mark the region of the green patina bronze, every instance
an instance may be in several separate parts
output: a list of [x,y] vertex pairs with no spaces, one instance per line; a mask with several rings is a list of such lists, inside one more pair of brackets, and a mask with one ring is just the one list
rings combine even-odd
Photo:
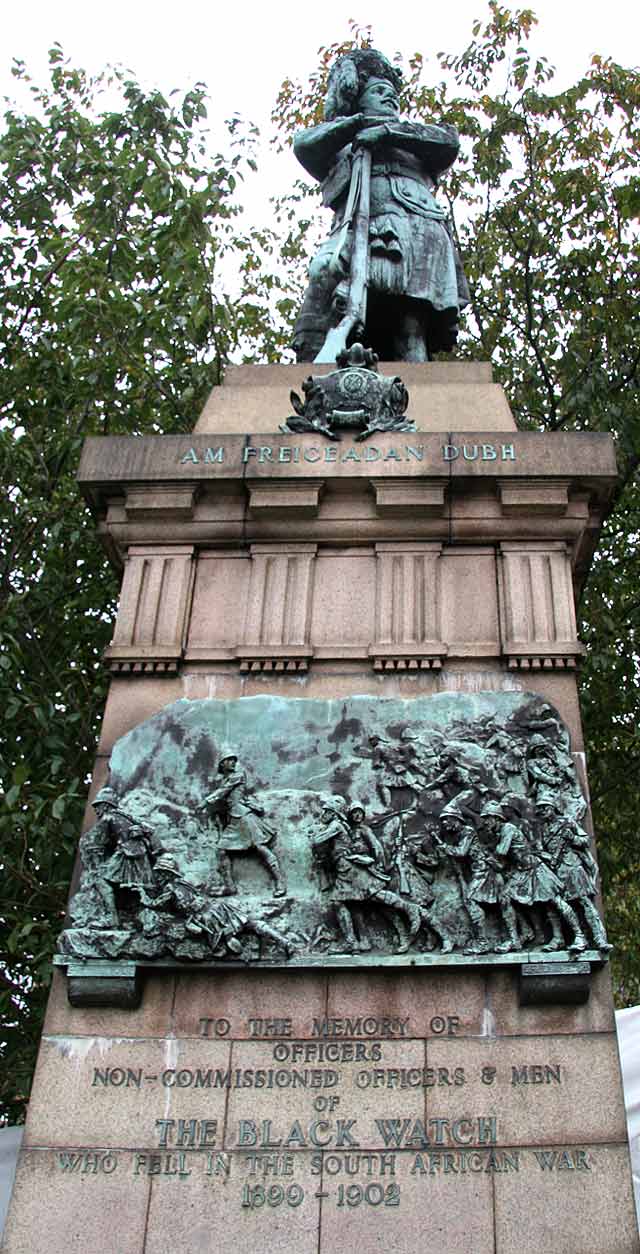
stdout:
[[330,74],[323,123],[296,135],[293,148],[301,164],[322,186],[323,204],[335,212],[331,231],[310,265],[308,289],[296,324],[294,344],[299,361],[331,362],[357,338],[384,360],[425,361],[455,345],[459,311],[468,303],[469,293],[447,214],[436,198],[439,177],[455,162],[460,147],[455,127],[399,120],[400,71],[375,49],[359,49],[335,61]]
[[62,962],[101,962],[299,965],[346,961],[363,963],[531,960],[532,955],[573,958],[589,950],[605,954],[609,947],[595,903],[597,871],[583,822],[587,807],[575,774],[568,735],[556,712],[537,696],[519,693],[444,694],[407,701],[360,697],[331,701],[258,697],[229,701],[178,701],[118,740],[111,758],[109,783],[93,799],[97,820],[80,842],[82,873],[59,948]]
[[385,376],[378,373],[376,355],[356,342],[350,349],[337,353],[337,371],[320,376],[309,376],[302,384],[304,402],[293,390],[289,395],[295,411],[280,428],[284,433],[312,431],[325,436],[331,440],[341,440],[340,431],[353,431],[356,443],[377,432],[396,431],[415,431],[415,424],[405,413],[409,400],[408,392],[399,376]]

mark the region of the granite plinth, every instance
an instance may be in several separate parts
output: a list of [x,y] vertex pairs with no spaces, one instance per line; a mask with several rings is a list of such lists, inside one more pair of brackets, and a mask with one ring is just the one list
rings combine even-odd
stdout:
[[[493,382],[490,364],[461,361],[420,365],[405,362],[381,363],[378,368],[379,375],[400,377],[410,393],[409,415],[419,430],[446,432],[455,427],[475,431],[487,430],[508,432],[515,430],[515,423],[502,387]],[[336,369],[334,365],[314,365],[247,367],[232,367],[227,370],[223,387],[213,388],[195,427],[197,435],[230,431],[236,422],[242,423],[248,411],[256,415],[255,432],[269,432],[277,428],[292,412],[288,396],[291,389],[299,389],[307,375],[322,376]]]
[[517,978],[507,972],[480,978],[463,969],[446,975],[422,971],[297,973],[231,972],[150,977],[144,1006],[127,1016],[71,1009],[60,977],[56,977],[6,1240],[6,1254],[81,1248],[93,1240],[108,1254],[140,1254],[172,1248],[187,1252],[258,1247],[268,1251],[329,1251],[358,1244],[365,1252],[392,1248],[414,1254],[430,1242],[447,1254],[509,1254],[516,1249],[545,1254],[638,1254],[638,1241],[617,1072],[617,1053],[609,993],[604,979],[594,985],[589,1007],[554,1007],[548,1023],[545,1011],[517,1011]]
[[[520,1005],[518,966],[476,968],[468,956],[448,968],[392,965],[379,969],[158,970],[148,975],[139,1008],[70,1007],[63,973],[56,971],[4,1247],[6,1254],[66,1254],[95,1246],[106,1254],[262,1250],[267,1254],[328,1254],[338,1250],[503,1254],[633,1254],[640,1251],[626,1142],[608,970],[592,964],[589,998],[581,1004]],[[607,436],[519,432],[488,366],[478,363],[381,364],[405,380],[417,431],[331,445],[314,435],[284,435],[276,429],[290,414],[288,392],[323,367],[236,367],[208,400],[193,435],[88,441],[79,475],[112,563],[125,571],[116,631],[106,660],[112,674],[92,792],[105,782],[115,741],[178,699],[231,701],[248,696],[411,699],[450,694],[533,692],[557,709],[570,733],[574,764],[587,793],[575,673],[580,657],[573,597],[589,562],[616,475],[614,448]]]

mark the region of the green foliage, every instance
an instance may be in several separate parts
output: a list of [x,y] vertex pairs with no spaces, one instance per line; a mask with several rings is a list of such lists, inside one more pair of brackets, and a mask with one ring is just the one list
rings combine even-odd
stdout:
[[605,909],[608,929],[616,947],[613,960],[617,999],[620,1005],[637,1005],[640,1001],[640,963],[636,944],[640,923],[640,852],[637,829],[640,800],[640,707],[638,680],[638,658],[640,651],[640,563],[637,557],[640,521],[640,507],[637,480],[628,483],[606,525],[582,601],[582,635],[588,650],[581,694],[586,733],[591,794],[605,896]]
[[[243,231],[237,195],[243,178],[253,165],[254,130],[233,118],[220,138],[224,151],[212,153],[203,87],[166,99],[158,92],[146,93],[120,70],[92,79],[67,65],[58,46],[50,54],[50,85],[36,88],[19,62],[14,69],[22,91],[32,94],[29,111],[7,107],[0,142],[0,292],[2,306],[0,396],[0,454],[5,490],[0,507],[0,691],[4,715],[1,759],[0,839],[3,898],[0,917],[0,1013],[4,1027],[0,1091],[0,1118],[19,1119],[29,1083],[50,973],[50,958],[61,924],[106,688],[99,658],[109,639],[118,583],[100,548],[94,525],[78,495],[74,475],[85,435],[187,430],[231,353],[277,360],[286,343],[288,279],[269,264],[275,243],[272,231]],[[263,317],[268,303],[280,300],[285,316]]]

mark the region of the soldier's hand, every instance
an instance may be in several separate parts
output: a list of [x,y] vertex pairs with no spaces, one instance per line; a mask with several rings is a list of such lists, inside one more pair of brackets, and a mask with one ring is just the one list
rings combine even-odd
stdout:
[[347,137],[353,135],[356,130],[363,125],[365,119],[363,113],[357,113],[349,116],[335,119],[332,125],[335,129],[338,134],[344,133]]
[[356,135],[354,142],[354,147],[359,147],[372,148],[377,144],[388,137],[389,132],[385,125],[375,125],[373,126],[367,126]]

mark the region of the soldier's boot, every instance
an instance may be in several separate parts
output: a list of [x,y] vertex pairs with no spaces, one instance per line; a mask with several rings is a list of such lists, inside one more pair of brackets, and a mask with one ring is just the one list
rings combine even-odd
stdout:
[[104,908],[105,914],[103,922],[97,922],[94,926],[104,929],[114,928],[118,926],[118,919],[115,901],[115,895],[111,886],[104,882],[96,882],[95,887],[101,903]]
[[532,926],[534,931],[533,944],[536,949],[540,948],[544,943],[546,934],[541,911],[539,907],[534,907],[531,912],[531,918]]
[[519,913],[520,929],[520,947],[527,946],[536,940],[536,935],[531,920],[522,909]]
[[607,952],[611,950],[612,946],[608,943],[604,926],[595,905],[587,898],[582,898],[581,903],[595,946],[598,950]]
[[367,935],[366,926],[362,910],[354,909],[353,917],[357,930],[357,937],[356,946],[359,952],[369,952],[372,947]]
[[502,906],[502,915],[508,931],[508,938],[504,941],[496,946],[496,952],[503,952],[516,951],[521,948],[520,940],[518,932],[516,916],[514,909],[510,902],[505,902]]
[[408,951],[410,943],[409,935],[403,919],[400,915],[394,914],[392,925],[396,933],[397,941],[397,952],[404,953]]
[[342,905],[336,907],[336,912],[341,930],[348,950],[354,952],[358,952],[360,948],[355,932],[350,912],[346,906]]
[[423,921],[423,912],[421,907],[416,904],[411,903],[405,905],[405,909],[409,924],[409,942],[413,941],[417,936]]
[[222,887],[214,889],[212,895],[216,896],[227,895],[232,895],[236,893],[237,889],[233,876],[231,866],[231,861],[229,857],[226,853],[222,852],[218,856],[218,868],[220,876],[222,880]]
[[408,925],[408,931],[405,943],[403,940],[400,952],[406,952],[409,947],[418,934],[423,922],[423,911],[419,905],[412,903],[408,903],[401,898],[398,907],[406,917]]
[[549,906],[548,916],[552,931],[552,935],[549,941],[541,946],[543,951],[555,951],[563,948],[564,944],[564,939],[560,917],[557,910],[553,906]]
[[475,902],[471,900],[467,900],[465,904],[472,924],[472,937],[467,944],[464,952],[469,953],[486,953],[490,947],[485,935],[486,927],[486,918],[484,913],[480,906]]
[[284,950],[287,957],[291,957],[294,951],[294,947],[290,941],[270,926],[261,921],[253,921],[252,927],[255,932],[259,935],[271,940]]
[[286,895],[286,882],[283,875],[278,858],[268,847],[264,845],[260,847],[260,855],[267,866],[271,875],[275,882],[274,894],[275,898]]
[[564,920],[572,930],[573,934],[573,939],[570,943],[569,947],[572,952],[581,952],[588,948],[588,942],[583,932],[577,915],[570,905],[562,898],[555,898],[554,905]]
[[423,920],[437,937],[440,941],[442,954],[451,952],[454,946],[454,939],[447,929],[440,920],[436,919],[431,912],[423,908],[422,913]]
[[376,900],[396,910],[402,915],[406,916],[410,930],[406,936],[400,932],[399,919],[395,924],[400,940],[399,952],[405,952],[417,934],[422,923],[422,912],[419,906],[408,902],[389,890],[382,890],[376,893]]
[[444,929],[441,924],[434,925],[432,924],[433,929],[441,943],[440,950],[441,953],[450,953],[454,947],[454,937]]

